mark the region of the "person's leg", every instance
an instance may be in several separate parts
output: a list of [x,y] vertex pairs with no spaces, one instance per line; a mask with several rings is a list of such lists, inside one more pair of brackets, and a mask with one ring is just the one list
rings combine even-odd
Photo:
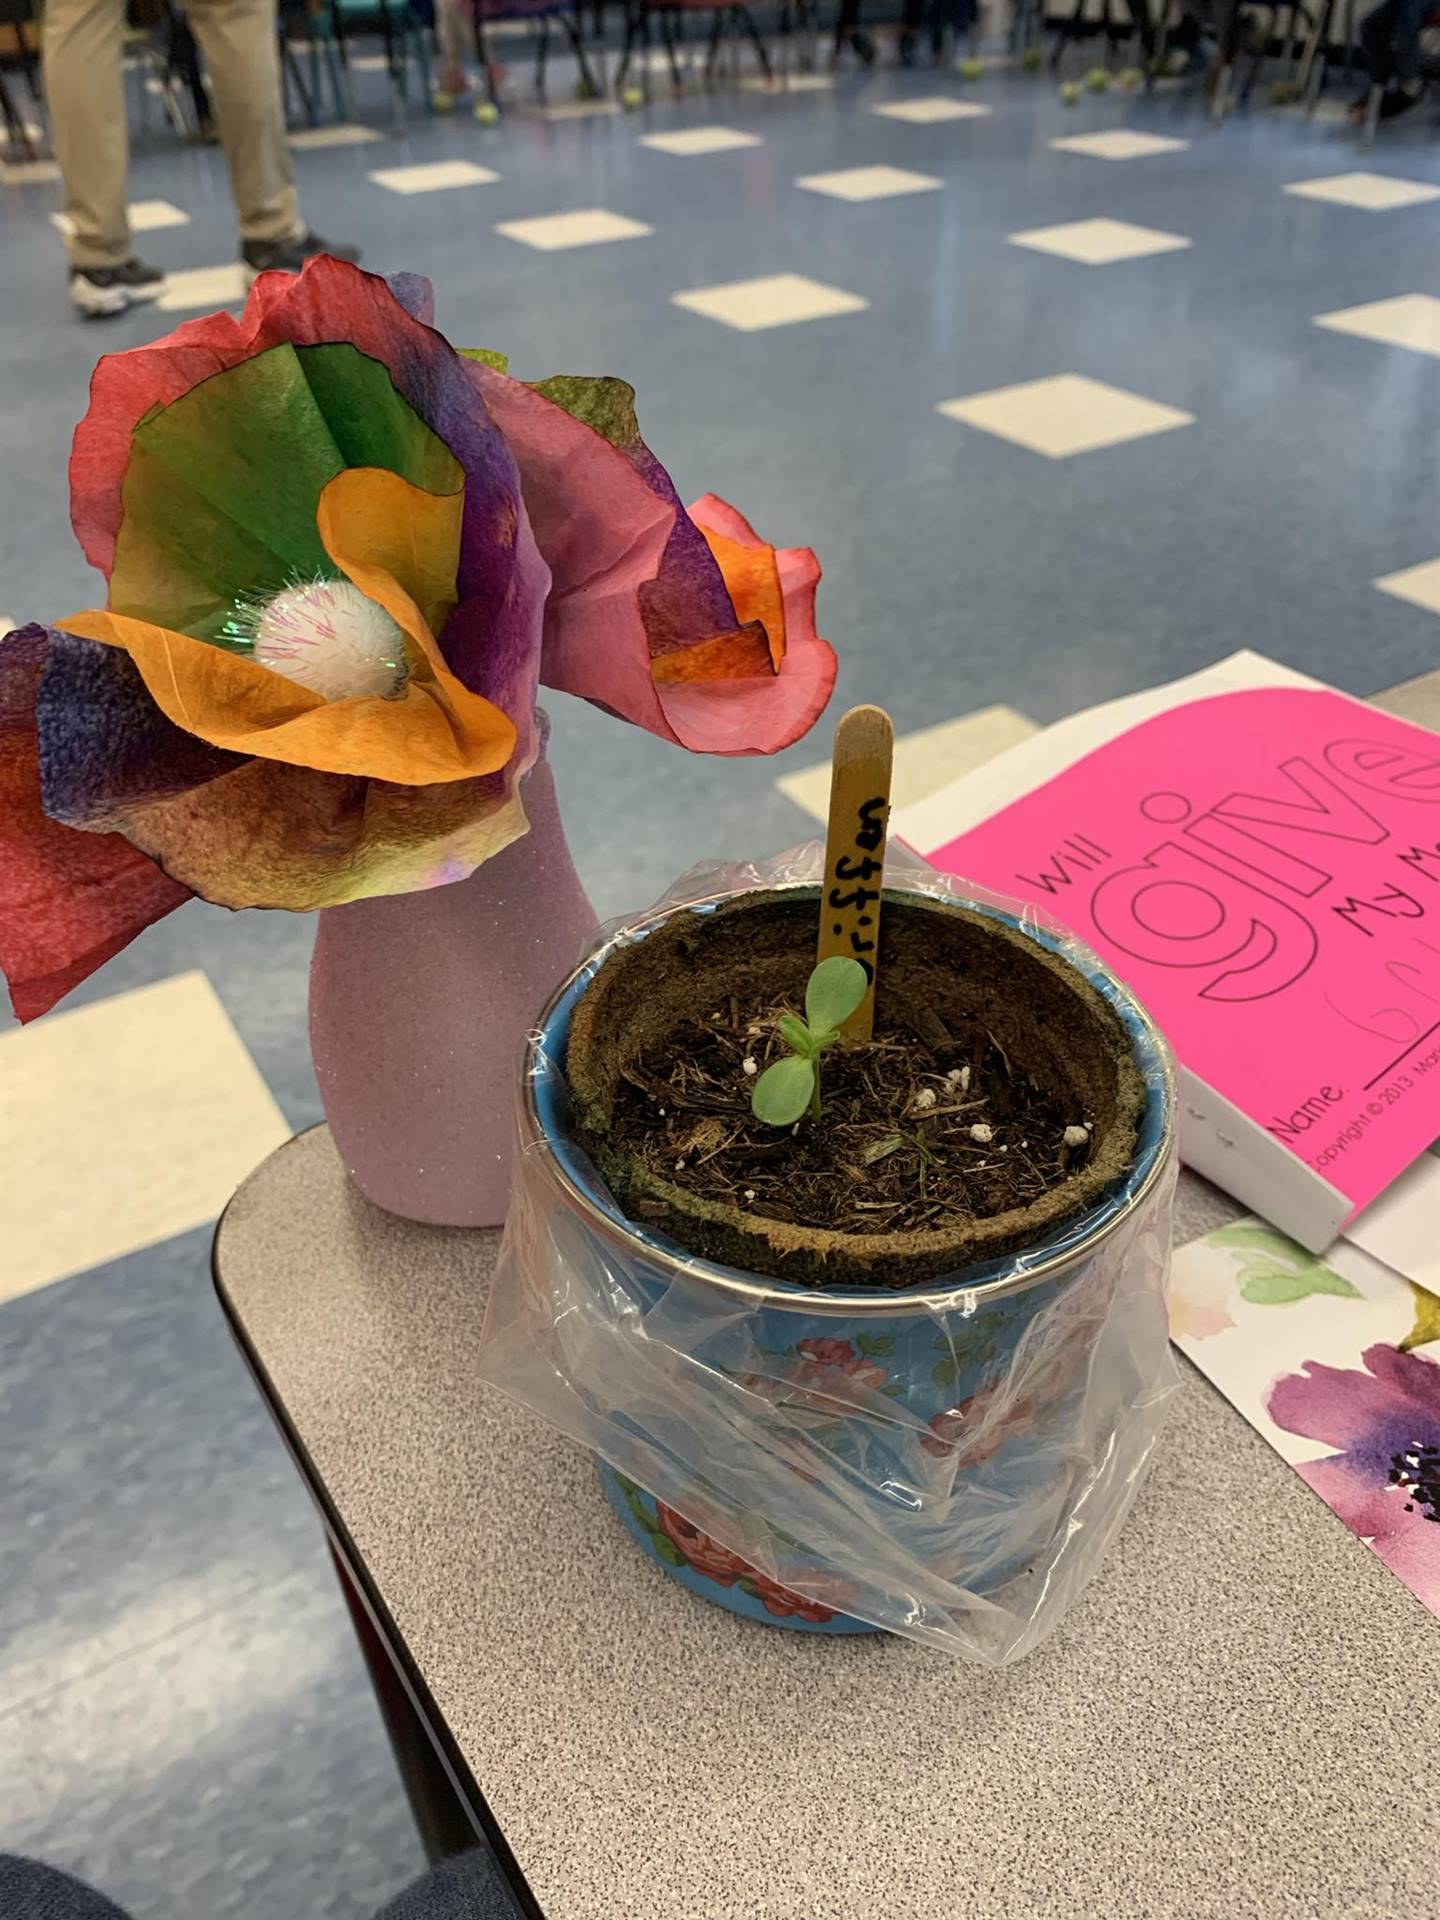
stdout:
[[122,1910],[103,1895],[61,1871],[28,1858],[0,1853],[0,1914],[7,1920],[128,1920]]
[[186,10],[204,57],[227,161],[242,241],[286,245],[300,240],[304,234],[286,141],[278,50],[276,0],[187,0]]
[[436,0],[436,31],[441,61],[438,85],[441,92],[456,95],[464,93],[468,87],[467,67],[475,46],[473,20],[464,0]]
[[124,0],[48,0],[44,15],[43,70],[55,152],[64,183],[65,211],[72,226],[66,242],[72,264],[83,269],[111,269],[125,266],[134,252],[126,208],[128,145],[123,80]]
[[410,1885],[376,1915],[374,1920],[518,1920],[519,1909],[507,1888],[499,1870],[487,1852],[476,1850],[451,1857]]

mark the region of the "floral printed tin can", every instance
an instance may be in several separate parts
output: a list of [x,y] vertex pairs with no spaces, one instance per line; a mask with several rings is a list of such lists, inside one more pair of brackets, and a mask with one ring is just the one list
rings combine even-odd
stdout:
[[[545,1278],[532,1263],[531,1284],[547,1287],[546,1317],[571,1342],[558,1369],[590,1404],[586,1417],[562,1423],[596,1439],[600,1482],[620,1522],[643,1552],[692,1593],[754,1620],[810,1633],[875,1632],[878,1623],[850,1612],[861,1592],[824,1554],[825,1519],[812,1531],[759,1512],[751,1533],[779,1550],[744,1553],[731,1546],[747,1451],[770,1455],[755,1484],[794,1486],[785,1515],[804,1515],[806,1482],[814,1487],[817,1514],[838,1498],[851,1516],[871,1508],[878,1539],[895,1514],[903,1517],[907,1550],[983,1595],[1042,1557],[1071,1520],[1077,1421],[1089,1418],[1097,1343],[1112,1331],[1115,1288],[1125,1284],[1133,1238],[1147,1234],[1150,1291],[1160,1301],[1174,1160],[1175,1091],[1167,1049],[1143,1008],[1096,960],[1087,976],[1119,1016],[1148,1092],[1129,1173],[1094,1207],[1035,1247],[913,1288],[823,1290],[711,1265],[626,1218],[568,1130],[564,1064],[570,1017],[603,958],[602,951],[558,991],[530,1042],[522,1094],[523,1122],[584,1242],[565,1233]],[[613,1341],[586,1338],[603,1323],[644,1366],[612,1368]],[[1076,944],[1025,923],[1022,931],[1074,959]],[[706,1397],[703,1420],[690,1418],[690,1395]],[[818,1548],[813,1564],[803,1564],[806,1539]],[[669,1500],[647,1490],[663,1477]],[[798,1587],[780,1572],[801,1565]]]

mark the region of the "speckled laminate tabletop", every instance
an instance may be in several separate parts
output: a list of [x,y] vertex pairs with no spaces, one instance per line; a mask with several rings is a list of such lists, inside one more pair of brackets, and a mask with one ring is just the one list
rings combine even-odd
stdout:
[[[1109,1562],[1054,1639],[1018,1668],[982,1673],[893,1639],[804,1637],[744,1621],[692,1597],[637,1554],[604,1502],[587,1456],[472,1375],[496,1235],[412,1226],[376,1211],[349,1185],[323,1129],[280,1148],[241,1189],[222,1224],[217,1267],[228,1300],[549,1920],[890,1920],[891,1916],[1317,1920],[1318,1915],[1413,1920],[1439,1914],[1435,1766],[1440,1740],[1434,1621],[1189,1367],[1155,1469]],[[1188,1179],[1177,1232],[1190,1237],[1232,1209]]]
[[[1017,1668],[979,1672],[890,1637],[807,1637],[749,1623],[695,1599],[637,1554],[608,1510],[585,1454],[475,1378],[472,1364],[497,1235],[412,1226],[372,1209],[346,1181],[324,1129],[282,1147],[240,1188],[217,1237],[217,1275],[228,1305],[549,1920],[1312,1920],[1435,1920],[1440,1914],[1440,1697],[1435,1622],[1189,1366],[1157,1462],[1109,1561],[1055,1638]],[[1182,1181],[1176,1240],[1207,1230],[1235,1209],[1188,1175]],[[1384,703],[1435,725],[1440,674]]]

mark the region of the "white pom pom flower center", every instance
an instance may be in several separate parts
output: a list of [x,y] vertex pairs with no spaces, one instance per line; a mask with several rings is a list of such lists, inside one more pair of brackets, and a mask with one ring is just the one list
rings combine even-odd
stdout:
[[263,604],[254,625],[253,656],[257,662],[332,701],[367,696],[391,697],[398,691],[406,676],[404,635],[388,612],[347,580],[318,580],[289,586]]

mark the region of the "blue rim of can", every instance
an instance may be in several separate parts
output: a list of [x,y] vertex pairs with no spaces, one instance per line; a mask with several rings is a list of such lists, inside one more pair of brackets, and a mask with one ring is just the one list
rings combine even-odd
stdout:
[[574,1009],[615,947],[637,941],[680,912],[711,913],[723,902],[751,895],[770,897],[815,891],[802,885],[737,891],[659,909],[592,954],[554,993],[526,1046],[523,1079],[524,1111],[570,1200],[604,1238],[631,1250],[638,1244],[652,1264],[756,1306],[795,1308],[801,1301],[812,1315],[894,1314],[901,1305],[935,1311],[972,1310],[986,1300],[1053,1279],[1086,1260],[1143,1204],[1164,1170],[1175,1125],[1176,1089],[1170,1052],[1154,1021],[1134,995],[1081,943],[1025,921],[990,902],[947,899],[908,889],[889,889],[921,906],[958,906],[1001,922],[1079,970],[1119,1016],[1148,1091],[1135,1154],[1125,1179],[1076,1219],[1064,1224],[1032,1248],[1000,1256],[910,1288],[815,1288],[706,1261],[627,1218],[566,1124],[569,1099],[562,1066]]

